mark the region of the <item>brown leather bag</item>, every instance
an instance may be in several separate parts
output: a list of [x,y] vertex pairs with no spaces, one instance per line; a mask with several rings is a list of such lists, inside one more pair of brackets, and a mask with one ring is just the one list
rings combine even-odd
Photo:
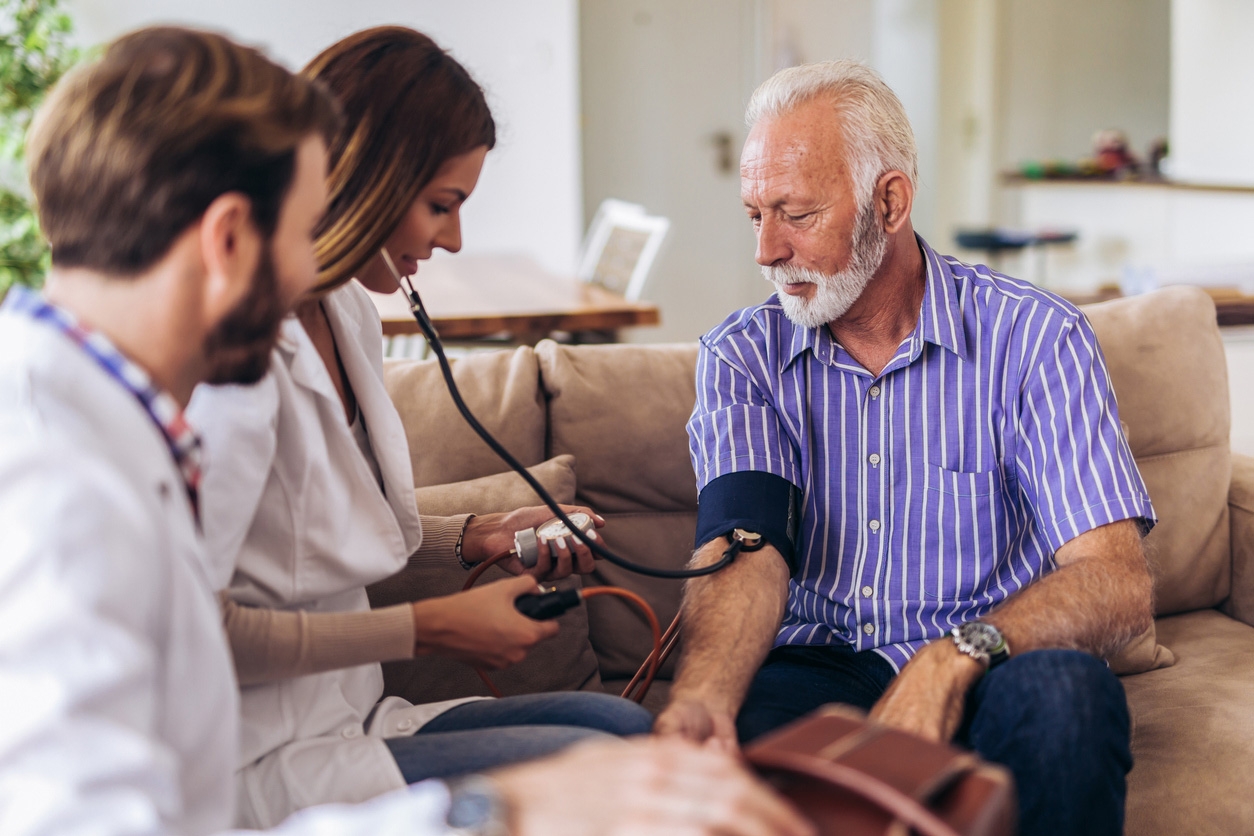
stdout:
[[874,834],[888,836],[1012,836],[1016,829],[1017,805],[1012,776],[1006,769],[981,761],[976,755],[867,721],[854,709],[834,704],[766,735],[745,748],[745,755],[752,766],[815,823],[823,836],[860,836]]

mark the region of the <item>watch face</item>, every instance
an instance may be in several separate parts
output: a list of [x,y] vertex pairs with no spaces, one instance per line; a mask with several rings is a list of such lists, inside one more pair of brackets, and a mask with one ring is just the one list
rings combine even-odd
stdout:
[[990,624],[979,622],[970,622],[961,626],[962,638],[977,651],[986,654],[994,650],[1001,642],[1002,638],[998,630]]
[[[549,540],[572,535],[570,531],[560,519],[554,518],[536,529],[537,536],[542,539]],[[587,514],[576,512],[567,515],[571,521],[578,528],[583,531],[587,531],[587,526],[591,523],[591,519]]]

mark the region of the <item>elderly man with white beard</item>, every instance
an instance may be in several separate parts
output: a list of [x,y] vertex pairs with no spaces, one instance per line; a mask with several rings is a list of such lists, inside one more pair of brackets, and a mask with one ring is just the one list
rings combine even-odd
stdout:
[[830,702],[859,706],[883,723],[936,740],[954,741],[1010,768],[1017,780],[1023,834],[1121,833],[1130,754],[1128,713],[1122,687],[1103,661],[1151,624],[1151,581],[1141,543],[1155,516],[1124,436],[1102,354],[1085,317],[1066,301],[1021,281],[938,254],[911,229],[910,213],[917,182],[914,136],[899,100],[874,72],[853,61],[786,69],[762,85],[750,101],[741,167],[742,199],[757,236],[757,261],[778,292],[761,305],[736,312],[701,340],[695,408],[688,429],[700,496],[695,567],[719,560],[737,528],[762,534],[768,545],[713,575],[690,581],[685,592],[685,650],[669,702],[655,730],[731,748]]

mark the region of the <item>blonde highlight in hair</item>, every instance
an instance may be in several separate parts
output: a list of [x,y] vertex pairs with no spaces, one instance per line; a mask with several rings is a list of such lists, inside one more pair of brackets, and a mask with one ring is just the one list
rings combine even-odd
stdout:
[[802,65],[781,70],[761,84],[754,93],[746,109],[746,123],[751,126],[763,119],[778,118],[815,99],[824,98],[831,101],[849,150],[849,160],[859,204],[869,199],[879,178],[888,171],[902,171],[916,187],[918,178],[916,141],[905,110],[897,96],[874,70],[855,60],[846,59]]
[[478,148],[495,146],[495,125],[481,88],[459,63],[427,36],[407,28],[390,26],[363,30],[333,45],[311,61],[302,74],[327,86],[345,109],[347,128],[331,146],[327,212],[316,233],[315,250],[319,266],[319,281],[313,293],[325,293],[351,279],[374,256],[445,161]]
[[27,142],[31,186],[36,198],[41,225],[51,245],[53,263],[64,267],[86,267],[116,276],[135,275],[160,259],[183,231],[222,193],[239,192],[250,198],[253,221],[265,236],[272,234],[295,168],[296,149],[309,136],[319,135],[329,143],[339,127],[336,104],[318,87],[268,60],[261,53],[216,34],[175,27],[155,27],[128,34],[111,43],[98,61],[73,70],[58,84],[36,116]]

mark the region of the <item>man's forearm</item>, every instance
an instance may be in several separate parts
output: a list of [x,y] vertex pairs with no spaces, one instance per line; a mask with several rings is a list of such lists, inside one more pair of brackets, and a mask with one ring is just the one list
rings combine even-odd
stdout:
[[985,619],[999,628],[1005,637],[1013,654],[1048,648],[1073,648],[1105,658],[1119,651],[1130,640],[1148,628],[1152,620],[1152,582],[1134,521],[1124,521],[1095,529],[1063,547],[1056,556],[1061,568],[1015,595]]
[[[684,650],[672,694],[672,700],[694,699],[734,714],[739,709],[749,685],[771,646],[782,618],[787,599],[789,575],[786,562],[773,547],[768,545],[759,551],[741,554],[732,565],[711,575],[689,580],[685,588],[683,611]],[[699,549],[691,563],[693,567],[708,565],[719,560],[726,547],[725,541],[715,540]]]

